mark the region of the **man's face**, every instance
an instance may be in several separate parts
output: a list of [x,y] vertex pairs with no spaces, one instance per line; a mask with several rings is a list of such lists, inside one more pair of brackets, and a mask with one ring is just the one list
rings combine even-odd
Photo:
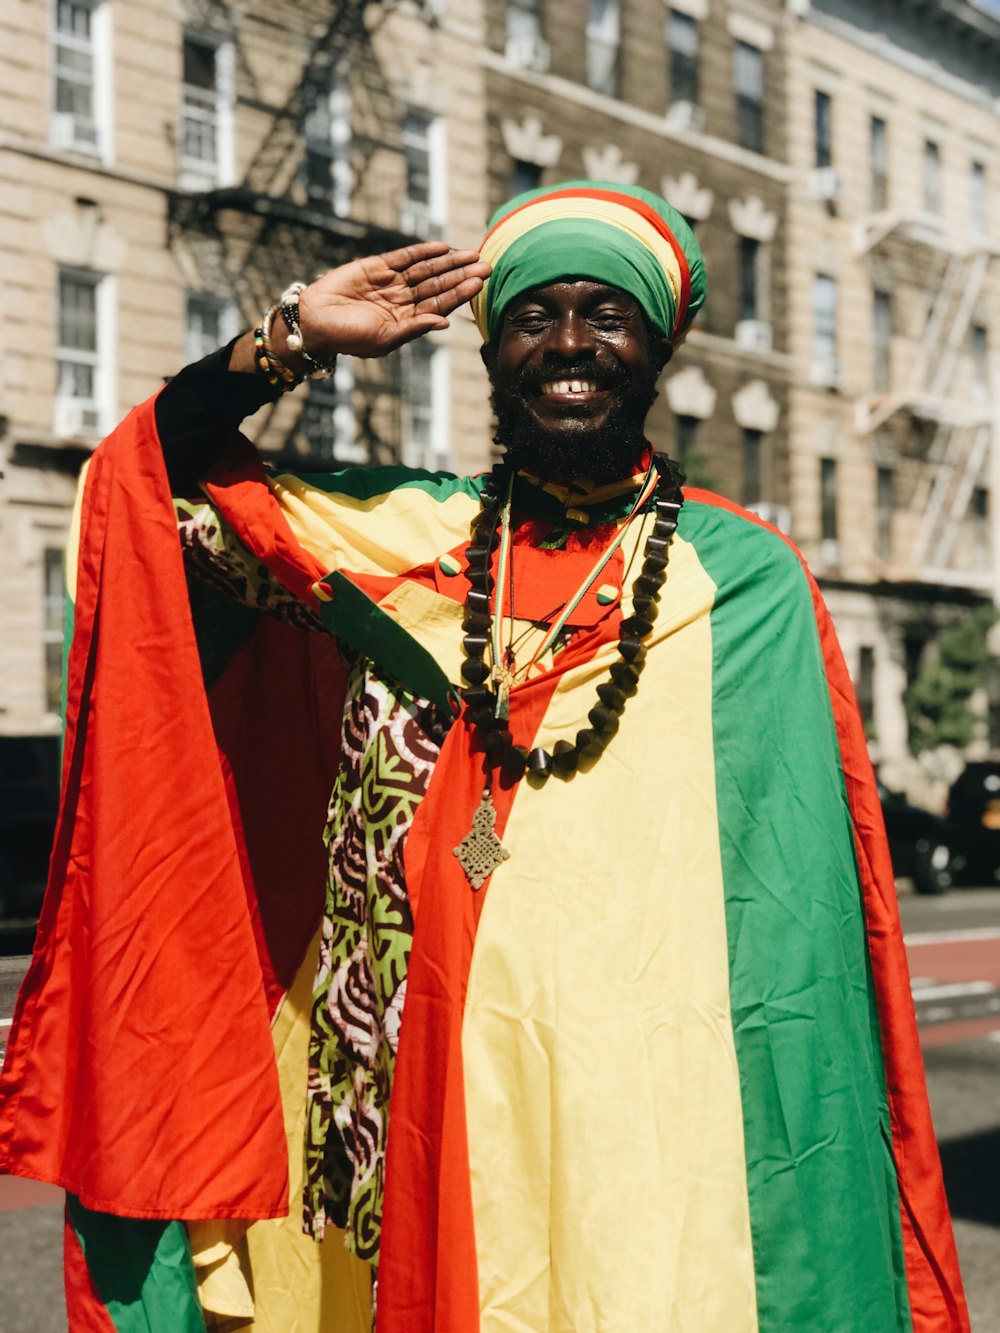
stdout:
[[670,354],[669,343],[651,330],[637,301],[621,289],[592,280],[571,278],[531,290],[509,304],[493,341],[482,350],[493,388],[492,401],[498,424],[496,442],[505,448],[510,462],[549,478],[568,480],[581,477],[600,483],[628,475],[644,453],[644,421],[656,394],[655,383]]

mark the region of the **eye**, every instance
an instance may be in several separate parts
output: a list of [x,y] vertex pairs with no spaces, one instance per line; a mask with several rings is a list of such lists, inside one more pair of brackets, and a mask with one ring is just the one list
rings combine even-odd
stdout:
[[588,316],[591,323],[602,328],[622,328],[630,323],[629,315],[622,310],[612,307],[599,307]]
[[524,310],[509,318],[509,322],[512,327],[525,331],[536,331],[545,327],[549,321],[549,316],[542,310],[537,308]]

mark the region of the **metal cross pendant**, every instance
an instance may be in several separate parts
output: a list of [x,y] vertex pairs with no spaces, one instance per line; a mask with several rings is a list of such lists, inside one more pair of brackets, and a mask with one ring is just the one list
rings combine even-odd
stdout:
[[489,783],[487,783],[479,805],[474,813],[471,830],[459,845],[453,849],[474,890],[478,890],[489,876],[510,856],[495,831],[497,814],[493,801]]

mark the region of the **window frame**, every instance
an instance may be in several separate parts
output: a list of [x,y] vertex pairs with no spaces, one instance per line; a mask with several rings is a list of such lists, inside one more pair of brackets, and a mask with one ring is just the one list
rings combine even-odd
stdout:
[[[333,376],[309,381],[308,395],[299,420],[299,428],[308,440],[310,457],[330,463],[365,466],[371,461],[367,448],[359,438],[357,414],[354,409],[355,378],[352,357],[341,355],[337,359]],[[315,426],[310,418],[317,418]]]
[[[303,84],[303,103],[302,132],[303,140],[302,173],[303,186],[309,204],[320,204],[338,217],[349,216],[353,194],[351,95],[347,70],[336,66],[323,79],[309,77]],[[310,158],[321,158],[328,169],[328,182],[321,188],[313,185]],[[310,126],[316,107],[325,102],[324,135],[310,134]],[[315,98],[313,109],[309,110],[308,103],[313,91]]]
[[[589,0],[585,33],[586,43],[586,83],[591,89],[606,96],[618,98],[621,92],[621,0]],[[603,12],[595,17],[595,11],[599,7]]]
[[[425,236],[436,230],[444,231],[447,226],[447,177],[445,155],[445,117],[425,107],[409,106],[405,110],[401,125],[401,143],[406,175],[404,198],[401,210],[401,224],[404,230],[419,236]],[[427,189],[427,201],[414,197],[411,193],[412,182],[410,149],[415,147],[424,153],[426,161]],[[422,120],[425,126],[422,142],[407,133],[407,123]]]
[[[187,289],[185,297],[184,338],[184,356],[186,365],[197,361],[226,344],[240,332],[240,317],[238,304],[233,298],[225,297],[212,292]],[[211,311],[217,316],[217,331],[214,337],[195,333],[192,329],[192,311],[199,305],[206,311]]]
[[[54,149],[95,157],[105,162],[111,161],[111,134],[113,103],[111,71],[111,7],[107,0],[64,0],[70,5],[89,14],[89,31],[85,40],[59,26],[61,1],[53,0],[48,7],[50,83],[49,142]],[[59,110],[60,82],[83,83],[72,78],[68,67],[60,71],[60,55],[63,50],[85,55],[90,61],[90,117],[81,117],[73,110]],[[89,133],[81,134],[79,129],[85,124],[91,128]]]
[[[185,28],[182,35],[181,52],[180,102],[178,126],[178,178],[182,187],[193,190],[204,190],[222,187],[234,183],[234,142],[235,52],[231,39],[223,34],[196,28]],[[190,43],[213,51],[214,85],[211,100],[205,90],[185,81],[185,47]],[[187,154],[188,124],[212,126],[214,133],[214,159]]]
[[[400,348],[400,380],[402,408],[401,460],[406,466],[434,471],[446,470],[449,462],[449,355],[446,347],[424,336]],[[410,388],[418,382],[427,389],[417,402]]]
[[[697,19],[681,10],[669,8],[665,22],[665,34],[668,51],[668,71],[669,77],[668,104],[685,103],[695,106],[699,106],[701,39],[700,25]],[[693,50],[683,50],[672,37],[675,31],[693,34]]]
[[[838,333],[839,311],[839,292],[836,278],[827,273],[815,273],[813,280],[811,308],[813,321],[812,356],[814,381],[817,377],[825,384],[835,383],[839,374],[839,346]],[[827,301],[820,299],[820,292],[828,292],[831,299]]]
[[888,138],[888,123],[884,117],[873,113],[869,116],[869,205],[872,210],[878,212],[885,210],[889,205]]
[[[55,390],[53,397],[54,431],[58,437],[89,437],[97,439],[108,431],[113,414],[114,284],[110,275],[78,266],[60,265],[56,269],[54,338]],[[93,316],[94,348],[80,348],[62,340],[68,311],[64,309],[64,281],[88,288],[93,292]],[[75,379],[74,369],[83,367],[90,373],[91,394],[66,392],[65,385]]]
[[[765,128],[764,107],[765,85],[765,53],[761,48],[738,38],[733,44],[732,65],[732,80],[736,109],[736,132],[738,144],[747,150],[763,154],[765,150]],[[753,67],[746,59],[751,52],[755,58],[756,76],[754,93],[741,91],[740,85],[741,81],[739,67],[741,54],[746,71]]]
[[939,142],[925,137],[922,155],[922,203],[924,212],[939,218],[942,212],[942,168],[940,146]]

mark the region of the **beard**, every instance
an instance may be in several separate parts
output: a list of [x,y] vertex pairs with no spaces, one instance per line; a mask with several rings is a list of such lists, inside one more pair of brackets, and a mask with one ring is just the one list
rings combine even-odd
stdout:
[[506,460],[517,470],[526,470],[546,480],[586,480],[602,485],[630,476],[646,454],[645,421],[656,394],[654,372],[631,376],[620,368],[598,372],[592,363],[555,368],[559,378],[596,380],[599,387],[613,396],[604,424],[593,427],[580,417],[578,408],[568,405],[556,411],[567,423],[559,429],[544,428],[535,420],[528,405],[528,396],[541,382],[553,379],[553,367],[525,369],[508,384],[492,386],[491,402],[498,426],[493,442],[505,450]]

